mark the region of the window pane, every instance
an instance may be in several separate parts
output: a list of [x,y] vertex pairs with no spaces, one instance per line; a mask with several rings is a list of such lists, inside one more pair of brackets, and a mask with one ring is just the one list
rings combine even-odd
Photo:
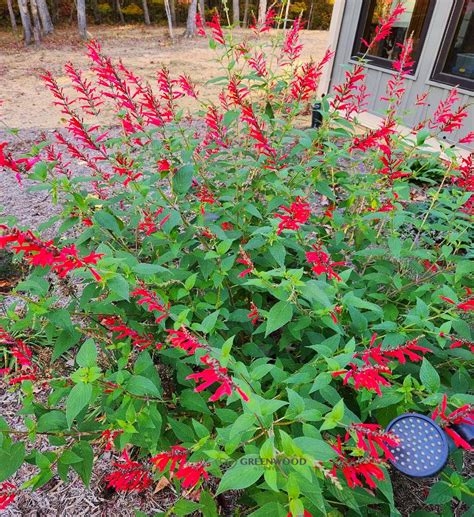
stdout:
[[442,71],[444,73],[462,78],[470,79],[474,79],[474,0],[465,0],[460,19]]
[[[414,48],[413,55],[416,59],[421,50],[423,31],[429,10],[430,0],[406,0],[405,5],[406,10],[395,23],[389,37],[384,41],[379,42],[370,50],[369,55],[375,57],[393,61],[397,59],[401,50],[398,44],[403,44],[408,37],[412,35],[414,42]],[[391,4],[385,0],[370,0],[365,4],[367,7],[367,18],[362,33],[362,37],[369,42],[373,39],[378,22],[380,18],[390,12],[398,2],[398,0],[392,0]],[[364,45],[357,45],[360,52],[364,52]]]

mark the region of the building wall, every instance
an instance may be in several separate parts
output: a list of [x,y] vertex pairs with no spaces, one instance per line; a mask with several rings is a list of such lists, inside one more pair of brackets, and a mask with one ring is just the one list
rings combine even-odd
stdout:
[[[434,83],[430,78],[435,62],[448,22],[454,0],[437,0],[433,13],[418,65],[414,76],[409,76],[406,82],[406,92],[400,108],[400,113],[406,126],[412,127],[435,111],[440,100],[446,97],[453,86]],[[334,60],[331,78],[329,82],[329,90],[335,85],[343,82],[348,63],[352,63],[351,56],[355,39],[362,4],[362,0],[336,0],[336,7],[339,2],[339,9],[343,10],[341,28],[334,28],[338,33],[336,54]],[[382,115],[385,104],[380,98],[384,93],[390,74],[389,70],[367,64],[367,87],[371,96],[368,100],[367,112],[377,115]],[[468,114],[463,129],[446,136],[446,141],[456,144],[467,133],[474,130],[474,93],[459,89],[461,103],[472,103]],[[414,108],[417,96],[429,90],[429,95],[426,101],[429,105]],[[470,150],[474,150],[474,145],[465,146]]]

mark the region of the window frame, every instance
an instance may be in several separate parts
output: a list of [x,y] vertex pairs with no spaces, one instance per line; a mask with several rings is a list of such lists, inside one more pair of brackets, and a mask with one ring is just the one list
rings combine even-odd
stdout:
[[[364,55],[360,50],[362,45],[361,39],[362,39],[368,19],[370,3],[373,0],[362,0],[359,18],[351,54],[351,59],[356,60]],[[411,75],[415,75],[420,59],[431,22],[432,17],[437,0],[429,0],[429,5],[420,35],[419,45],[417,51],[411,55],[414,62],[411,71]],[[366,58],[367,64],[387,70],[393,70],[393,64],[395,60],[391,60],[377,56],[367,55]]]
[[471,93],[474,92],[474,79],[464,78],[460,76],[443,72],[451,47],[454,41],[455,33],[457,27],[460,22],[465,0],[454,0],[447,26],[437,55],[430,79],[435,83],[444,85],[457,86]]

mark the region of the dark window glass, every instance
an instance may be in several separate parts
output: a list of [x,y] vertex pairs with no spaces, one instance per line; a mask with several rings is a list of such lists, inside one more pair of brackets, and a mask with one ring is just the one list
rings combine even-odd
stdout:
[[459,85],[465,89],[474,90],[474,0],[462,0],[455,3],[449,24],[446,31],[444,40],[442,45],[440,51],[433,75],[434,80],[454,85]]
[[[394,24],[390,36],[374,45],[367,56],[367,61],[379,66],[390,68],[399,55],[401,50],[398,44],[403,44],[410,35],[413,39],[413,57],[416,63],[422,48],[435,0],[406,0],[405,5],[406,10]],[[364,0],[354,47],[354,55],[362,56],[367,47],[361,42],[361,38],[368,42],[373,39],[379,19],[391,11],[398,2],[394,0],[390,3],[385,0]]]

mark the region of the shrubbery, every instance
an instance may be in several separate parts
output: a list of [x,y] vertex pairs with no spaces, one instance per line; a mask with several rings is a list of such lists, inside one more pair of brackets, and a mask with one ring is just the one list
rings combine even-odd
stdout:
[[[432,117],[403,138],[396,130],[396,112],[404,91],[404,78],[411,65],[409,41],[398,60],[386,93],[386,115],[377,130],[362,132],[354,120],[366,97],[363,62],[348,70],[345,82],[322,102],[323,123],[319,129],[307,129],[307,105],[312,101],[329,52],[320,63],[300,63],[299,23],[285,34],[269,41],[265,34],[272,21],[270,14],[264,27],[255,27],[255,37],[236,43],[224,34],[216,17],[200,34],[208,33],[222,66],[220,105],[204,100],[189,78],[159,69],[155,89],[119,63],[112,63],[95,41],[88,44],[94,81],[69,64],[66,69],[79,95],[70,100],[49,72],[43,75],[67,121],[66,131],[57,132],[55,142],[42,142],[26,157],[13,157],[2,143],[0,165],[20,181],[27,177],[65,206],[41,231],[59,224],[54,240],[47,240],[7,218],[1,226],[0,245],[32,267],[13,294],[18,300],[0,320],[4,382],[23,393],[22,428],[14,427],[0,418],[2,505],[10,503],[19,490],[8,480],[25,460],[39,469],[26,487],[37,489],[57,474],[66,482],[72,469],[88,484],[96,457],[105,449],[117,454],[104,483],[120,491],[150,491],[161,476],[168,476],[180,495],[168,513],[180,516],[197,509],[205,516],[217,515],[215,494],[242,489],[242,515],[397,515],[386,463],[396,439],[383,429],[394,416],[407,411],[429,413],[444,403],[439,421],[463,448],[468,446],[449,428],[452,422],[473,417],[469,364],[472,359],[472,208],[473,174],[472,157],[458,159],[449,147],[437,153],[425,144],[427,139],[458,128],[466,114],[453,91]],[[443,480],[434,485],[429,501],[449,504],[453,496],[466,501],[472,491],[459,475],[446,469]],[[183,96],[194,98],[199,117],[178,107]],[[42,452],[35,449],[35,437],[45,433],[52,448]],[[394,19],[384,19],[375,39],[385,37]],[[100,119],[112,110],[117,124],[106,128]],[[82,163],[85,174],[72,174],[70,161]]]

